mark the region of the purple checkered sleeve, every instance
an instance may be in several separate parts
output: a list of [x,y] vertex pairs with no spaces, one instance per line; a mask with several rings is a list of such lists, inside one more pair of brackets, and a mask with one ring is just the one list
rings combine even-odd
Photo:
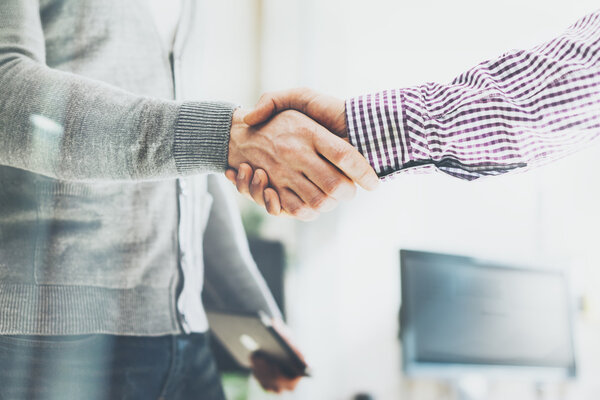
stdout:
[[381,178],[386,178],[402,171],[423,168],[436,169],[459,178],[470,180],[485,176],[502,174],[516,169],[531,168],[562,157],[586,146],[600,135],[600,10],[581,19],[559,37],[527,51],[512,51],[496,59],[487,61],[460,75],[449,85],[430,83],[412,88],[389,90],[346,100],[346,114],[350,141],[367,159]]

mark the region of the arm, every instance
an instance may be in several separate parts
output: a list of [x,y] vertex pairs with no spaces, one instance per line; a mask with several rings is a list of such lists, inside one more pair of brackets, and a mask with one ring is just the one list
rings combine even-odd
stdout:
[[0,141],[0,164],[30,171],[58,179],[83,181],[106,180],[139,180],[163,178],[202,172],[224,170],[227,165],[227,153],[233,105],[218,103],[180,103],[137,96],[107,84],[49,68],[45,64],[45,41],[42,29],[38,0],[2,0],[0,4]]
[[587,145],[600,135],[600,11],[582,19],[572,26],[561,36],[531,50],[509,52],[496,59],[487,61],[460,75],[449,85],[427,84],[412,88],[386,91],[348,100],[346,105],[349,139],[369,161],[380,177],[387,177],[397,172],[425,165],[433,166],[450,175],[469,180],[488,175],[497,175],[519,168],[531,168],[562,157]]
[[[264,311],[275,319],[274,323],[283,325],[281,312],[256,265],[252,258],[236,204],[229,189],[221,176],[209,175],[208,180],[208,190],[214,199],[204,238],[205,283],[204,281],[205,304],[232,311],[247,312]],[[251,359],[253,374],[266,390],[278,392],[294,389],[300,380],[301,376],[289,376],[285,374],[276,361],[256,352]]]
[[213,198],[213,202],[204,237],[205,284],[204,288],[212,304],[218,307],[236,311],[256,312],[260,310],[267,312],[271,317],[281,318],[281,314],[269,290],[250,253],[247,241],[237,207],[229,189],[219,176],[212,175],[208,176],[208,190]]
[[496,175],[519,169],[531,168],[562,157],[586,146],[600,135],[600,11],[581,19],[559,37],[530,50],[513,51],[481,64],[462,74],[449,85],[431,83],[411,88],[391,90],[350,99],[345,102],[307,89],[297,89],[264,95],[253,111],[246,116],[247,123],[256,124],[285,109],[293,108],[305,113],[348,140],[365,156],[380,178],[386,178],[400,172],[422,167],[434,168],[456,177],[469,180],[489,175]]
[[175,102],[138,96],[107,84],[50,68],[45,63],[45,41],[38,0],[2,0],[0,4],[0,144],[0,165],[22,169],[57,179],[75,181],[123,180],[151,180],[207,172],[224,171],[227,166],[236,168],[243,162],[269,171],[271,184],[278,189],[282,203],[296,218],[311,219],[318,209],[353,194],[354,186],[349,177],[366,187],[377,184],[377,176],[358,151],[303,115],[294,111],[283,113],[260,128],[248,127],[241,120],[242,111],[229,104],[206,102]]

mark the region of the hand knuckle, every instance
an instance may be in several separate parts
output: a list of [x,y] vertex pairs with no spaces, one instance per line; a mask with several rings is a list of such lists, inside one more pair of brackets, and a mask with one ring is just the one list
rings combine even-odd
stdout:
[[250,183],[250,188],[251,192],[257,192],[260,188],[262,183],[261,181],[257,181],[256,177],[255,179],[252,179]]
[[324,182],[324,190],[328,193],[332,193],[338,189],[343,183],[343,179],[338,175],[330,177]]
[[297,125],[295,132],[298,135],[305,136],[309,136],[313,135],[314,131],[313,127],[309,125],[302,123]]
[[333,152],[332,156],[336,163],[339,164],[346,162],[349,156],[349,152],[345,146],[337,146],[333,151]]
[[323,194],[319,193],[320,194],[316,194],[311,197],[308,203],[311,207],[311,208],[316,209],[320,208],[325,202],[327,198],[327,196]]
[[298,151],[298,149],[294,146],[291,144],[287,143],[281,145],[278,150],[278,154],[283,158],[286,159],[293,158],[297,157]]
[[359,179],[363,180],[368,179],[366,178],[370,175],[370,171],[366,170],[364,171],[360,174],[360,178]]
[[301,212],[303,208],[300,204],[293,203],[286,206],[288,213],[294,216],[298,216]]

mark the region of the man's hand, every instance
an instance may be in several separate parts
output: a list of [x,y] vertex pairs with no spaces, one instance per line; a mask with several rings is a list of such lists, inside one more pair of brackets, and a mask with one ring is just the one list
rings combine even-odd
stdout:
[[[279,113],[291,109],[301,112],[325,127],[331,132],[348,142],[348,138],[345,113],[345,102],[337,98],[319,93],[309,89],[292,89],[284,91],[269,93],[263,95],[253,110],[249,111],[244,117],[244,122],[251,126],[260,125]],[[230,168],[226,173],[227,178],[237,186],[238,191],[254,201],[273,215],[295,215],[281,199],[282,194],[272,183],[269,188],[270,172],[244,163],[239,165],[238,172]],[[362,186],[370,190],[377,186],[377,177],[369,165],[369,178],[373,183],[368,187]],[[347,174],[349,178],[354,179],[351,175]],[[325,207],[320,211],[327,211]]]
[[[378,182],[377,177],[368,163],[356,149],[308,117],[296,111],[288,111],[280,112],[266,123],[251,127],[243,121],[245,113],[238,109],[234,114],[230,136],[228,161],[231,168],[239,169],[242,163],[247,163],[253,168],[260,168],[269,173],[269,185],[275,189],[283,209],[292,216],[304,220],[314,219],[320,211],[326,211],[335,207],[338,201],[352,197],[355,192],[354,181],[366,189],[374,189]],[[243,168],[238,175],[245,179]]]
[[260,169],[253,170],[251,166],[243,162],[237,170],[230,169],[226,171],[225,176],[236,186],[238,191],[250,200],[254,201],[260,206],[266,209],[268,213],[274,216],[279,216],[283,215],[292,216],[284,210],[282,210],[279,196],[275,190],[269,187],[269,180],[268,176],[264,170]]
[[276,361],[261,353],[254,353],[251,358],[253,374],[258,381],[265,390],[280,393],[285,390],[293,391],[301,379],[300,375],[291,376],[287,373],[284,372]]
[[253,126],[265,122],[278,113],[287,110],[295,110],[301,112],[322,125],[327,129],[338,136],[345,139],[348,137],[345,110],[345,101],[328,95],[323,94],[307,88],[300,88],[263,94],[254,108],[245,115],[244,120],[248,125]]
[[[303,376],[296,372],[284,370],[278,362],[267,355],[260,352],[256,352],[251,355],[252,370],[255,377],[265,390],[273,391],[279,393],[285,390],[293,391]],[[291,337],[289,329],[281,319],[272,319],[272,327],[278,332],[281,337],[303,362],[305,358],[295,345]]]

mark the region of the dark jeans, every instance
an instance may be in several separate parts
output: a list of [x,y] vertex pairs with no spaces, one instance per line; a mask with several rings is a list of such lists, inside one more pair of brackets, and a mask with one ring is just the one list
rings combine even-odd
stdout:
[[0,399],[5,400],[31,399],[54,400],[138,399],[143,400],[159,399],[172,400],[194,399],[209,400],[225,400],[216,366],[209,347],[208,334],[193,334],[188,335],[152,337],[135,337],[99,335],[44,337],[22,336],[0,336]]

